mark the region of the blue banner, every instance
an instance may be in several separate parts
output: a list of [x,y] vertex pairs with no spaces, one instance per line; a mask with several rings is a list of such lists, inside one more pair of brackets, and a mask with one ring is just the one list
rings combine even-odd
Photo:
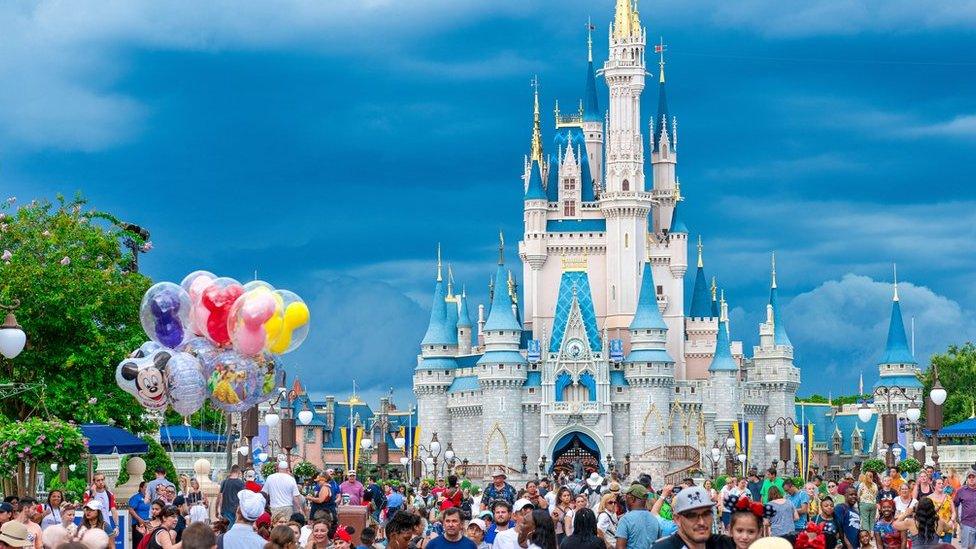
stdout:
[[528,362],[533,363],[537,363],[541,361],[541,345],[539,340],[529,340],[527,343],[527,358]]
[[610,360],[614,362],[620,362],[624,359],[623,346],[623,339],[610,339],[609,342],[610,356]]

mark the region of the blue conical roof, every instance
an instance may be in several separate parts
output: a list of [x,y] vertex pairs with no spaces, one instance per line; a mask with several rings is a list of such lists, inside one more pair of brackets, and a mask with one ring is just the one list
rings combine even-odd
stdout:
[[656,287],[653,278],[652,269],[649,261],[644,264],[642,281],[636,313],[629,327],[630,330],[644,330],[657,329],[666,330],[667,326],[664,321],[657,302],[656,293]]
[[702,266],[698,266],[692,296],[691,306],[689,316],[696,318],[704,318],[713,317],[713,311],[710,303],[708,287]]
[[688,230],[682,218],[679,214],[679,208],[680,202],[676,202],[674,207],[672,216],[671,225],[669,232],[674,233],[683,233],[687,234]]
[[[438,280],[435,286],[432,306],[428,328],[422,341],[422,345],[446,345],[456,343],[456,332],[454,326],[448,327],[446,323],[447,313],[444,290],[442,281]],[[454,335],[452,339],[452,332]]]
[[533,160],[530,167],[529,181],[526,190],[524,200],[546,200],[546,193],[543,187],[542,181],[541,168],[537,160]]
[[446,314],[444,322],[445,328],[449,333],[449,344],[455,345],[458,343],[456,326],[459,320],[458,309],[458,304],[453,299],[448,298],[445,303]]
[[718,318],[720,313],[718,301],[713,297],[711,301],[711,306],[712,318]]
[[463,292],[460,298],[460,310],[459,317],[457,322],[456,327],[460,328],[465,327],[471,327],[472,325],[469,314],[467,300],[466,296]]
[[552,160],[550,156],[548,166],[546,190],[547,200],[550,202],[554,202],[558,201],[558,167],[557,162]]
[[507,273],[503,264],[499,264],[495,277],[494,291],[491,303],[491,310],[483,328],[485,331],[504,330],[521,330],[521,327],[514,315],[512,308],[512,303],[506,290],[507,286]]
[[602,122],[602,117],[599,111],[598,103],[596,82],[593,62],[590,60],[587,67],[585,90],[584,110],[583,117],[584,121],[591,122]]
[[879,364],[917,364],[911,352],[907,341],[902,314],[900,308],[900,302],[896,297],[893,301],[885,352]]
[[738,366],[731,354],[730,343],[727,327],[727,323],[723,318],[718,325],[718,332],[716,344],[716,349],[709,370],[710,372],[729,371],[738,371]]
[[662,80],[659,84],[659,92],[658,111],[657,116],[654,122],[654,152],[658,151],[659,149],[662,132],[667,126],[669,118],[665,86],[665,84]]
[[792,346],[791,342],[785,330],[785,324],[782,320],[779,309],[777,299],[777,288],[774,284],[771,288],[769,302],[773,310],[774,332],[774,341],[775,345],[781,345]]

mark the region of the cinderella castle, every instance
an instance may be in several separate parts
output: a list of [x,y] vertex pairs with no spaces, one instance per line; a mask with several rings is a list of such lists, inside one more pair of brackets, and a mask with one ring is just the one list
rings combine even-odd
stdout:
[[[758,328],[760,342],[747,357],[740,342],[730,340],[725,297],[705,275],[701,237],[690,241],[676,169],[678,160],[677,123],[667,105],[663,45],[654,48],[658,54],[658,113],[642,117],[641,100],[645,88],[647,35],[634,0],[618,0],[609,30],[609,58],[600,70],[593,69],[591,36],[583,99],[577,113],[561,115],[556,104],[553,148],[544,153],[537,85],[530,153],[524,162],[524,232],[517,248],[522,262],[520,299],[517,273],[504,264],[504,240],[500,238],[498,264],[487,305],[478,305],[473,323],[466,293],[456,294],[450,275],[444,280],[439,257],[429,326],[422,342],[412,383],[418,403],[419,443],[426,444],[432,436],[468,462],[470,477],[501,465],[513,476],[584,469],[605,473],[612,468],[675,477],[697,467],[707,469],[716,444],[723,449],[720,470],[733,460],[762,470],[778,457],[778,445],[764,442],[767,425],[795,416],[795,397],[801,374],[793,362],[793,349],[777,307],[775,262],[765,320]],[[608,111],[600,111],[597,89],[598,74],[609,89]],[[693,287],[686,303],[686,275]],[[688,273],[689,251],[696,267]]]

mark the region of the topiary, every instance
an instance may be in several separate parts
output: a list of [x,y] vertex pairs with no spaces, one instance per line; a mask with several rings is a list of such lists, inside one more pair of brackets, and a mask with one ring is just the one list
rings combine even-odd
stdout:
[[871,472],[880,473],[884,472],[887,468],[884,461],[880,459],[868,459],[862,464],[861,468],[862,472]]
[[262,476],[266,478],[272,474],[276,473],[277,463],[269,461],[261,465],[260,470]]
[[[155,478],[155,472],[158,467],[163,467],[166,471],[166,478],[176,485],[179,481],[177,472],[169,456],[160,444],[150,437],[142,437],[147,443],[149,447],[148,451],[141,456],[146,463],[146,469],[143,475],[143,480],[149,481]],[[129,475],[126,466],[129,456],[125,456],[121,461],[120,466],[120,472],[117,483],[119,485],[124,484],[129,481]]]
[[313,478],[319,473],[318,469],[309,461],[302,461],[293,468],[293,472],[296,478],[301,480]]
[[922,469],[922,465],[917,459],[913,458],[907,458],[898,463],[897,470],[902,473],[914,474]]

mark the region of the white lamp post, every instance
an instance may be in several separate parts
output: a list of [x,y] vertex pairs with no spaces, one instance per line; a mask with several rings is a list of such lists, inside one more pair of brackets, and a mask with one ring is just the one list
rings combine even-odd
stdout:
[[869,421],[873,415],[872,411],[867,405],[865,401],[859,408],[857,414],[860,421],[865,423]]
[[298,419],[301,424],[306,425],[312,421],[313,417],[313,413],[307,409],[302,409],[298,414]]
[[907,409],[905,413],[908,420],[913,423],[917,422],[920,419],[921,411],[918,407],[912,406]]
[[12,305],[0,305],[0,309],[8,311],[4,322],[0,327],[0,354],[9,359],[13,359],[21,353],[26,344],[26,335],[21,326],[18,324],[13,312],[20,304],[20,300],[14,300]]
[[265,422],[268,427],[274,427],[279,424],[280,420],[279,414],[273,412],[269,412],[265,414]]

